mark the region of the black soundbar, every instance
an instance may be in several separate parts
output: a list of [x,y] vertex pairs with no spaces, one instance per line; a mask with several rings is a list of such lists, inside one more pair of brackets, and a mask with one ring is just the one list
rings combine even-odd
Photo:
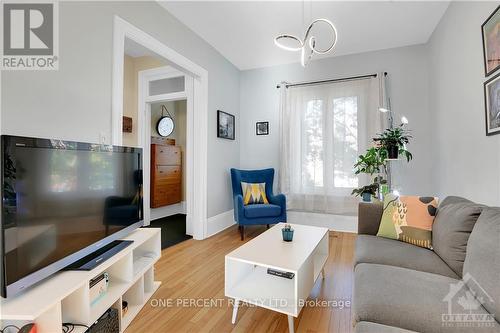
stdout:
[[98,266],[117,253],[127,247],[134,242],[130,240],[116,240],[96,251],[69,265],[62,270],[69,270],[88,271],[93,269]]

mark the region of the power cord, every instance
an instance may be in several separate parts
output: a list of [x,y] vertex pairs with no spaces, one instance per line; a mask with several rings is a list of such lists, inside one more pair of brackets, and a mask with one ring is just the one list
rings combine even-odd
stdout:
[[84,327],[88,330],[90,327],[86,325],[81,324],[67,323],[63,323],[62,327],[63,329],[63,333],[72,333],[76,326],[77,327]]
[[8,325],[6,326],[2,329],[0,329],[0,333],[7,333],[7,330],[10,328],[14,328],[18,331],[21,329],[15,325]]

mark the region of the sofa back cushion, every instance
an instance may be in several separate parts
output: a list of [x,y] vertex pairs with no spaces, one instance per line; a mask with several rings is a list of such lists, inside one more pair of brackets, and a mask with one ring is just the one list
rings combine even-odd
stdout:
[[478,218],[485,206],[481,205],[460,197],[447,197],[439,206],[432,230],[432,242],[435,253],[440,256],[457,275],[461,277],[463,272],[463,265],[466,255],[467,242],[474,226]]
[[478,219],[469,238],[463,273],[464,273],[463,280],[469,288],[481,302],[485,309],[490,313],[494,315],[496,320],[500,321],[500,208],[485,208]]

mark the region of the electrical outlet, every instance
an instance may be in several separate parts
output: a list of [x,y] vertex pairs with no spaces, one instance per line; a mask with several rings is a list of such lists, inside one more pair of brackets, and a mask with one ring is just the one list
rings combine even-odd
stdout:
[[104,132],[100,132],[99,135],[99,143],[102,144],[106,144],[107,139],[106,138],[106,134]]

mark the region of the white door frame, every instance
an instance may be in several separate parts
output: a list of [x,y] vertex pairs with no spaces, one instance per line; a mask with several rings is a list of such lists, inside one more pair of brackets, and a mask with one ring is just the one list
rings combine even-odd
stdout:
[[207,114],[208,106],[208,74],[206,70],[175,51],[148,34],[119,17],[115,15],[114,20],[113,43],[112,103],[112,117],[111,121],[112,137],[112,145],[122,145],[123,88],[124,48],[125,38],[128,38],[150,50],[165,59],[179,70],[193,77],[193,102],[191,116],[187,116],[187,143],[192,142],[186,148],[186,169],[187,191],[187,210],[189,222],[193,227],[193,239],[204,239],[207,234],[207,154],[208,118]]
[[[151,104],[179,100],[187,100],[187,118],[192,119],[193,107],[193,78],[169,66],[165,66],[141,71],[138,74],[138,112],[137,123],[138,145],[143,148],[143,170],[151,170],[150,149],[145,149],[151,145],[151,135],[152,131],[150,118],[151,114]],[[184,84],[185,88],[182,92],[169,93],[157,95],[150,95],[149,88],[149,82],[157,80],[166,79],[175,77],[184,77]],[[151,172],[144,172],[143,181],[143,191],[144,217],[145,224],[149,224],[151,217],[150,200],[151,196],[150,187]],[[186,145],[182,162],[186,164],[186,170],[192,156],[187,153],[187,147],[192,146],[191,139],[186,132]],[[186,234],[193,236],[193,221],[190,217],[191,212],[186,210]],[[185,176],[186,182],[186,190],[190,185],[192,180]],[[186,194],[186,207],[189,205],[190,197]]]

